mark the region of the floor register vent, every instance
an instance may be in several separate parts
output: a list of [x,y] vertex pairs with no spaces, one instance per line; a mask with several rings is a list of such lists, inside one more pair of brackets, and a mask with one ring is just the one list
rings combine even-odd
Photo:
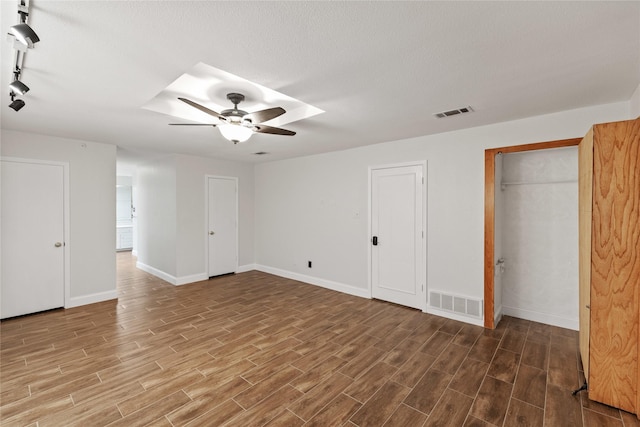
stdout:
[[482,319],[483,313],[483,301],[481,300],[448,294],[436,291],[429,291],[429,306],[435,308],[465,316],[477,319]]

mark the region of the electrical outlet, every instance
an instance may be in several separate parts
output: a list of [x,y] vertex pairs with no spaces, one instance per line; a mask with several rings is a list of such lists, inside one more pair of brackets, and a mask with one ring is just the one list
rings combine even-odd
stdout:
[[308,268],[312,268],[312,261],[308,261]]

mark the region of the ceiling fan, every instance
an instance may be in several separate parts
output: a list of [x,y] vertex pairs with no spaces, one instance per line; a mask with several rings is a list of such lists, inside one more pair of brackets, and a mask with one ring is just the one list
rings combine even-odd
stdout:
[[180,97],[178,99],[193,107],[210,115],[220,120],[222,124],[186,123],[173,123],[169,125],[204,126],[209,126],[218,127],[223,137],[235,144],[248,140],[253,133],[261,133],[292,136],[296,134],[296,132],[280,128],[269,126],[262,123],[280,116],[286,112],[282,107],[275,107],[262,110],[251,113],[238,109],[238,104],[245,99],[244,95],[239,93],[229,93],[226,98],[234,104],[233,109],[228,109],[218,113],[202,105],[188,99]]

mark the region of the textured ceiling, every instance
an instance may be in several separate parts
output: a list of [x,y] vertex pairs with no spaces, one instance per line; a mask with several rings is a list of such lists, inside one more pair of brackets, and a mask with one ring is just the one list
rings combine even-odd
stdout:
[[[140,153],[180,153],[254,162],[293,157],[436,133],[587,106],[628,100],[640,82],[640,2],[320,2],[56,1],[32,0],[29,22],[42,40],[25,57],[23,80],[32,90],[24,96],[27,105],[17,113],[5,106],[10,102],[7,90],[0,91],[2,128],[115,144],[126,150],[119,152],[123,159]],[[322,114],[287,125],[297,136],[254,135],[246,144],[234,145],[223,139],[217,130],[206,127],[169,127],[170,117],[140,108],[170,83],[201,61],[324,110]],[[6,33],[16,20],[17,1],[1,1],[2,31]],[[13,50],[10,43],[2,40],[2,87],[9,85]],[[445,119],[433,118],[434,113],[471,104],[475,113]],[[267,150],[267,157],[251,154]],[[210,100],[221,105],[225,100]]]

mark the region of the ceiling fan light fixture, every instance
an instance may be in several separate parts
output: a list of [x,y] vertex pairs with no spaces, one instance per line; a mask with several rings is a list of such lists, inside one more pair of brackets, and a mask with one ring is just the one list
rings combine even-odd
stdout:
[[35,32],[28,24],[24,23],[20,23],[9,28],[9,34],[15,38],[19,42],[29,48],[33,48],[35,43],[41,41]]
[[250,128],[237,124],[223,124],[218,126],[219,129],[224,138],[234,143],[235,144],[247,141],[251,136],[253,132]]

